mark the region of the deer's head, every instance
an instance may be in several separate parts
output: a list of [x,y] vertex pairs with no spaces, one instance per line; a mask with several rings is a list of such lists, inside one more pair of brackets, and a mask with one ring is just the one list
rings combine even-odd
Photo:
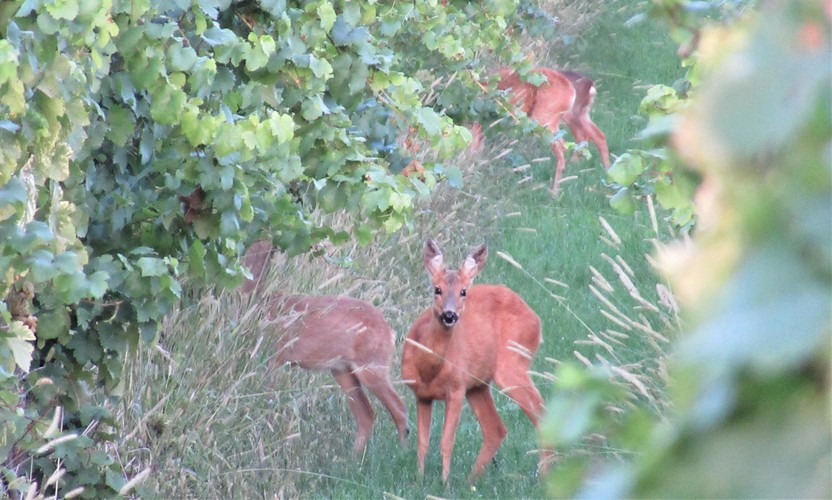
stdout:
[[433,284],[434,302],[433,309],[440,323],[449,328],[454,326],[459,320],[463,312],[468,289],[474,278],[483,268],[487,257],[487,246],[483,244],[474,249],[465,259],[459,269],[455,271],[446,269],[442,253],[435,241],[428,239],[425,244],[423,262]]

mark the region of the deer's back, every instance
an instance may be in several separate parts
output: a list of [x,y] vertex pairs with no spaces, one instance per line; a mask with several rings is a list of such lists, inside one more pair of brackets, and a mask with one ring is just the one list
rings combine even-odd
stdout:
[[498,343],[497,347],[503,350],[509,341],[516,342],[525,347],[534,350],[539,345],[541,338],[541,321],[537,315],[516,292],[503,285],[496,285],[484,284],[472,286],[469,290],[464,314],[460,320],[467,330],[488,332],[488,342]]
[[273,305],[272,316],[276,321],[278,361],[296,363],[307,369],[326,369],[341,368],[348,369],[372,363],[389,366],[394,348],[395,334],[379,310],[367,302],[348,297],[314,296],[288,296]]
[[517,106],[527,114],[530,114],[535,100],[534,97],[537,88],[527,82],[523,81],[517,73],[509,68],[502,68],[498,70],[500,78],[497,84],[498,90],[510,90],[511,94],[509,98],[513,105]]
[[570,108],[575,100],[576,92],[569,78],[560,72],[547,68],[539,68],[531,71],[543,75],[547,80],[538,87],[522,80],[518,74],[509,68],[501,68],[499,71],[500,79],[498,83],[498,89],[505,90],[510,89],[513,95],[511,99],[512,103],[519,106],[527,115],[538,118],[550,115],[558,116]]

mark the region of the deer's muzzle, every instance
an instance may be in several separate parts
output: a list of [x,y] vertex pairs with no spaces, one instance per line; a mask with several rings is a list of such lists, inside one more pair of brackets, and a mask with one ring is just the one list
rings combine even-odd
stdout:
[[440,319],[445,326],[453,326],[457,322],[459,318],[458,314],[454,311],[450,310],[446,310],[440,315]]

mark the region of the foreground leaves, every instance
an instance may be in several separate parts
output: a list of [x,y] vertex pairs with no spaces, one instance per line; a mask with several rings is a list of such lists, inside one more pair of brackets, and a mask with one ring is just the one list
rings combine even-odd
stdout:
[[[832,439],[830,411],[830,325],[832,321],[832,229],[827,222],[832,205],[832,180],[829,176],[829,146],[832,142],[832,92],[830,88],[830,13],[821,1],[767,4],[757,12],[748,11],[737,25],[704,28],[701,36],[703,81],[673,131],[674,150],[703,180],[696,194],[697,220],[692,242],[678,243],[661,256],[690,324],[669,360],[672,413],[667,424],[633,425],[613,417],[617,431],[635,429],[645,438],[632,449],[639,454],[630,461],[607,463],[602,473],[587,479],[586,467],[577,469],[570,483],[553,479],[552,492],[597,497],[823,497],[832,489],[830,470]],[[600,428],[596,422],[586,422],[585,433]],[[599,392],[587,383],[585,389]]]

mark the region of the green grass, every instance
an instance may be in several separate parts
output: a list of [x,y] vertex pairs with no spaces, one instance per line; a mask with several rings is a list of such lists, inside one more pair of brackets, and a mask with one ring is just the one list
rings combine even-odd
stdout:
[[[396,497],[529,498],[545,496],[544,483],[534,474],[537,464],[537,435],[516,404],[495,392],[495,400],[509,433],[491,466],[473,489],[464,482],[482,442],[479,426],[466,406],[458,431],[449,485],[442,485],[438,444],[444,410],[441,402],[435,405],[430,449],[424,479],[416,476],[415,431],[406,448],[399,448],[390,416],[376,404],[377,424],[365,455],[352,456],[353,421],[343,397],[329,375],[283,368],[269,370],[268,331],[258,319],[259,309],[243,303],[231,292],[208,297],[170,316],[159,349],[143,353],[128,366],[128,382],[119,418],[123,429],[133,434],[119,448],[125,464],[137,471],[150,466],[154,472],[138,491],[147,498],[256,498],[291,497],[364,498]],[[505,138],[489,137],[490,145],[482,157],[466,161],[465,189],[459,191],[443,188],[420,211],[410,232],[379,238],[368,248],[346,247],[331,250],[332,260],[300,258],[274,266],[273,286],[287,292],[353,295],[378,305],[402,339],[414,318],[430,303],[430,290],[421,262],[422,243],[429,236],[440,242],[449,265],[458,265],[472,246],[484,241],[490,246],[490,258],[478,282],[505,283],[518,292],[544,320],[544,342],[534,361],[535,380],[545,399],[553,389],[549,377],[556,361],[575,361],[573,351],[579,348],[585,356],[608,355],[601,347],[574,344],[610,326],[590,288],[593,266],[614,283],[614,274],[603,256],[620,257],[633,269],[633,282],[649,301],[655,301],[655,279],[644,258],[655,236],[647,212],[624,217],[610,210],[599,160],[568,165],[566,175],[575,175],[556,200],[547,194],[553,168],[548,148],[532,138],[516,142],[511,153],[496,161],[491,160],[508,146]],[[634,117],[645,83],[668,83],[680,76],[672,46],[661,28],[646,24],[625,29],[624,22],[645,7],[640,3],[621,0],[594,4],[602,10],[584,25],[576,43],[538,54],[538,64],[581,69],[596,80],[599,92],[592,117],[606,134],[613,156],[637,146],[632,139],[644,123]],[[635,336],[615,350],[621,364],[641,362],[648,342]],[[610,299],[627,314],[642,314],[619,284]],[[610,238],[598,218],[606,219],[623,241],[614,248],[603,241]],[[414,398],[408,389],[398,385],[414,422]],[[512,172],[512,167],[527,164],[532,178],[517,184],[527,174]],[[510,255],[522,270],[497,256],[497,251]],[[397,359],[393,377],[400,375]]]

